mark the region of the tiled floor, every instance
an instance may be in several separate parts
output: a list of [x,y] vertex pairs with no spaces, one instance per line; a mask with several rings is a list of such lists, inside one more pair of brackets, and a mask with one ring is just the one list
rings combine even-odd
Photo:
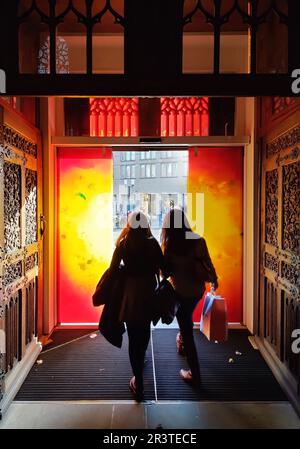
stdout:
[[0,423],[0,429],[92,429],[155,429],[159,427],[166,429],[213,429],[218,428],[231,429],[300,429],[300,421],[289,402],[262,403],[182,402],[151,402],[140,404],[130,401],[115,403],[96,401],[81,401],[79,402],[13,402]]

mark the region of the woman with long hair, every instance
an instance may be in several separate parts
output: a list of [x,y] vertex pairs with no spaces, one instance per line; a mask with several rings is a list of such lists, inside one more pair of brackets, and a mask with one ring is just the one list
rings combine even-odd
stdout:
[[117,270],[123,260],[125,276],[125,283],[123,297],[119,314],[119,321],[126,323],[129,341],[129,356],[134,376],[130,381],[130,388],[137,400],[142,400],[144,387],[143,382],[143,371],[145,354],[147,349],[150,338],[150,327],[154,311],[154,294],[157,283],[157,275],[164,265],[164,258],[159,244],[152,234],[147,217],[141,212],[131,212],[127,219],[127,223],[117,240],[115,249],[110,266],[111,270]]
[[176,316],[180,330],[176,340],[178,352],[183,354],[183,347],[190,370],[180,369],[180,375],[185,381],[193,383],[198,388],[201,384],[201,377],[197,353],[193,335],[193,313],[199,300],[203,297],[205,290],[205,281],[213,282],[215,290],[218,287],[217,276],[209,254],[205,239],[192,231],[186,216],[181,209],[174,208],[167,213],[164,219],[161,237],[161,244],[167,268],[170,273],[170,280],[174,288],[178,298],[179,306]]

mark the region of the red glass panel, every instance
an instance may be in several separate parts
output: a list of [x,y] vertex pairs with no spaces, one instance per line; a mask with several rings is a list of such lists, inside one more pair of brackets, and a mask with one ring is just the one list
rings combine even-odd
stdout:
[[138,135],[138,98],[90,98],[90,136],[111,137],[132,137]]
[[189,97],[185,98],[173,97],[161,97],[161,135],[165,137],[168,136],[207,136],[209,133],[209,105],[207,97]]

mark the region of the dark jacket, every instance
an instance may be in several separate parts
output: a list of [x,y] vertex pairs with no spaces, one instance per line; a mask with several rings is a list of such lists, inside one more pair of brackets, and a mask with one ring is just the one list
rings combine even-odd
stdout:
[[[110,266],[113,275],[118,279],[119,285],[117,292],[112,295],[112,299],[105,305],[99,325],[100,332],[115,346],[121,347],[122,343],[122,335],[125,331],[124,322],[133,322],[139,325],[147,324],[152,320],[154,312],[154,294],[157,283],[156,275],[160,270],[164,270],[164,258],[160,247],[154,236],[142,241],[137,247],[130,247],[124,240],[117,246],[114,252]],[[122,275],[121,281],[119,268],[121,263],[123,264]]]
[[174,251],[165,251],[165,257],[166,263],[171,274],[170,280],[175,290],[180,296],[187,297],[196,297],[201,298],[205,290],[205,282],[212,282],[216,283],[217,279],[217,275],[209,254],[205,239],[197,234],[195,233],[193,238],[188,243],[186,252],[177,253]]
[[99,330],[102,335],[113,345],[121,348],[122,344],[123,337],[122,336],[125,331],[124,323],[119,321],[118,318],[119,311],[123,295],[124,284],[125,280],[123,269],[119,269],[111,274],[111,282],[110,293],[106,303],[105,303],[100,319],[99,326]]

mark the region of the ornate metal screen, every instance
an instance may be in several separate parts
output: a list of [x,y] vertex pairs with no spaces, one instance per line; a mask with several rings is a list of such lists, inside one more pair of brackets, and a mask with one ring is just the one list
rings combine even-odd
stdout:
[[[299,206],[300,202],[300,126],[298,125],[281,135],[266,143],[263,163],[262,184],[262,252],[260,294],[260,324],[259,335],[289,369],[299,387],[300,383],[300,374],[299,355],[292,353],[292,330],[300,328],[300,286],[299,281],[300,259],[299,255],[300,247],[300,227],[299,220],[300,210]],[[282,110],[282,106],[277,99],[275,112]]]
[[4,377],[22,357],[26,350],[26,346],[36,334],[37,300],[38,254],[37,208],[37,144],[32,142],[10,127],[5,124],[0,124],[0,210],[4,212],[0,216],[0,310],[1,354],[0,379]]

